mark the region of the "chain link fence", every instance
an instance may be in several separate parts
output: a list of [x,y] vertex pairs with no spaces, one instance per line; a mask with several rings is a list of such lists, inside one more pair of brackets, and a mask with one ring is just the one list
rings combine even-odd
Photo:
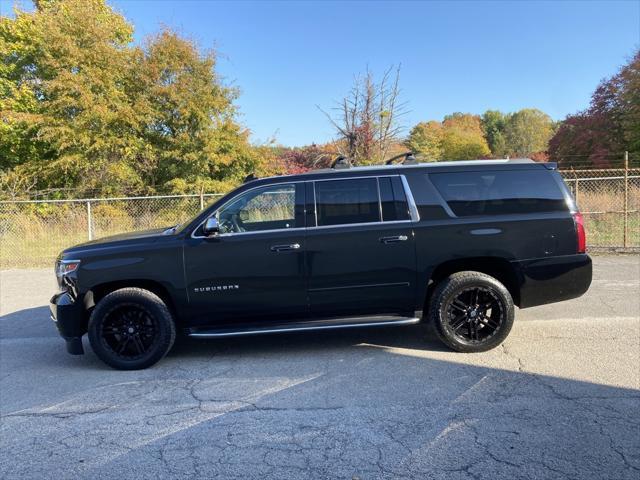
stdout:
[[609,170],[566,171],[562,172],[565,182],[569,186],[584,217],[588,245],[591,251],[602,250],[640,251],[640,169],[607,169]]
[[[200,195],[111,198],[101,199],[20,201],[16,202],[0,202],[0,269],[51,266],[60,251],[72,245],[110,235],[132,231],[166,227],[184,222],[223,194],[205,194]],[[640,169],[616,169],[610,170],[567,171],[561,172],[573,193],[585,219],[589,250],[613,250],[640,251]]]
[[72,245],[107,236],[126,232],[167,227],[181,223],[193,216],[223,194],[206,194],[202,195],[133,197],[98,199],[0,202],[0,269],[38,267],[52,265],[60,251]]

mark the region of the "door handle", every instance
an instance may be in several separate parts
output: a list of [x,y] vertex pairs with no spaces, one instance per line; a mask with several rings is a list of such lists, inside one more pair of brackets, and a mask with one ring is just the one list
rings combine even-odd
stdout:
[[270,247],[270,250],[274,252],[278,252],[293,251],[297,250],[301,248],[300,244],[296,243],[292,244],[286,245],[275,245]]
[[397,243],[400,242],[409,240],[407,235],[400,235],[396,236],[380,237],[379,241],[385,244]]

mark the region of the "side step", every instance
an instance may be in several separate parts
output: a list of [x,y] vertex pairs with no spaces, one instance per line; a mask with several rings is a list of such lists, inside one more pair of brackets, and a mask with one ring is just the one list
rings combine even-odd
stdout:
[[345,319],[335,320],[337,319],[312,321],[292,322],[281,324],[266,324],[262,327],[256,324],[237,328],[227,327],[192,328],[187,331],[187,335],[191,337],[209,338],[228,337],[251,335],[308,331],[328,330],[367,327],[392,326],[412,325],[420,322],[419,318],[411,317],[389,316],[374,316],[372,317],[353,317]]

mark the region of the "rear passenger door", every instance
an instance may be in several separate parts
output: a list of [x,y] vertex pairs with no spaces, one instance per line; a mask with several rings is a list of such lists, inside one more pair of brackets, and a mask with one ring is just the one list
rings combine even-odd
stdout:
[[313,317],[324,317],[394,313],[412,315],[413,311],[415,291],[415,254],[412,216],[418,213],[410,209],[402,178],[397,176],[388,176],[317,180],[307,183],[308,213],[307,223],[306,256],[310,309]]

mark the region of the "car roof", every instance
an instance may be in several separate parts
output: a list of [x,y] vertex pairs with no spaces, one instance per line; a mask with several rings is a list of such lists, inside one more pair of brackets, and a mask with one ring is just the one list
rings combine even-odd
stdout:
[[351,167],[317,169],[298,174],[288,175],[282,175],[251,179],[246,182],[253,184],[264,183],[269,183],[274,180],[305,181],[316,179],[324,179],[334,177],[339,178],[363,174],[380,175],[394,175],[399,174],[406,170],[423,169],[428,171],[449,170],[465,170],[488,167],[503,169],[518,168],[539,168],[556,169],[556,163],[540,163],[527,158],[520,158],[516,159],[505,159],[450,161],[415,163],[406,165],[400,164],[359,166]]

